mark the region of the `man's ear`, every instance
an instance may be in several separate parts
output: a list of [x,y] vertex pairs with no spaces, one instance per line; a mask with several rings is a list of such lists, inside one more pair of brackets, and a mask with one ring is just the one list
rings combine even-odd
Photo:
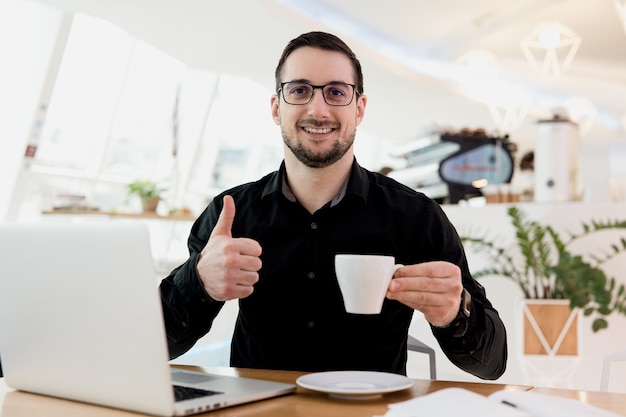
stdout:
[[275,124],[280,125],[280,109],[279,104],[280,102],[277,95],[275,93],[271,98],[271,107],[272,117],[275,123]]
[[367,103],[367,96],[363,94],[364,95],[362,95],[358,97],[357,106],[357,121],[356,125],[359,126],[364,116]]

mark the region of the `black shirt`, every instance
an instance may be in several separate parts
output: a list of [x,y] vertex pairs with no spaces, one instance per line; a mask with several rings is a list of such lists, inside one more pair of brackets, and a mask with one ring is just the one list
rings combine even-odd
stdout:
[[438,204],[427,197],[389,178],[361,168],[355,160],[347,185],[340,195],[312,214],[299,204],[284,185],[285,166],[255,182],[237,186],[216,197],[194,223],[188,241],[190,258],[163,280],[160,286],[170,355],[173,359],[190,349],[197,340],[208,332],[223,303],[211,299],[203,289],[196,271],[197,257],[205,245],[221,211],[224,193],[233,196],[237,210],[232,229],[233,236],[256,239],[262,247],[262,267],[252,295],[239,301],[239,310],[231,347],[231,366],[242,367],[311,371],[334,370],[373,370],[406,374],[407,334],[414,311],[404,304],[386,298],[380,315],[346,314],[334,270],[334,255],[340,253],[393,255],[398,263],[406,265],[435,260],[449,261],[461,267],[464,287],[472,294],[472,312],[464,336],[454,335],[454,328],[432,328],[443,350],[453,363],[465,370],[482,378],[496,379],[504,372],[506,363],[506,333],[502,322],[486,297],[484,290],[470,275],[462,245],[455,230]]

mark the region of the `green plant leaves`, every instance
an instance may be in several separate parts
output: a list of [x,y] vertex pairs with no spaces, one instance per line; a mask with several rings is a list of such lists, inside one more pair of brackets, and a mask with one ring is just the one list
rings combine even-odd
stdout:
[[615,312],[626,315],[626,290],[624,285],[617,286],[614,277],[609,279],[601,268],[603,263],[619,254],[626,252],[626,238],[622,237],[618,243],[609,244],[610,253],[599,257],[592,254],[588,256],[589,262],[579,255],[573,255],[568,249],[568,245],[575,240],[598,231],[612,229],[626,229],[626,221],[594,221],[582,224],[583,233],[571,234],[565,240],[549,226],[527,219],[522,211],[516,206],[508,207],[507,213],[515,232],[515,239],[520,256],[516,257],[508,247],[504,247],[486,237],[461,237],[464,244],[472,246],[491,258],[490,266],[473,274],[477,278],[489,275],[499,275],[507,277],[517,283],[527,298],[569,299],[572,308],[582,308],[585,316],[600,316],[593,319],[592,328],[594,332],[608,327],[608,322],[603,318]]
[[592,328],[593,332],[598,332],[599,330],[608,328],[608,323],[605,319],[601,318],[598,318],[594,320],[592,324]]
[[156,182],[145,180],[137,180],[127,185],[127,189],[129,194],[133,194],[137,195],[142,198],[160,198],[162,193],[165,191],[165,187],[159,186]]

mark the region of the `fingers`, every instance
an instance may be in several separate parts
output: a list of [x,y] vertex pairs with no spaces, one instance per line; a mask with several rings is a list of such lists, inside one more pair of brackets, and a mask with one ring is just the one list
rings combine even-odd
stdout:
[[391,281],[387,295],[388,298],[400,301],[406,304],[425,306],[438,306],[445,305],[456,302],[460,296],[462,289],[462,284],[455,279],[448,278],[416,277],[408,277],[406,278],[395,278]]
[[206,290],[212,298],[218,301],[225,301],[233,299],[243,298],[247,297],[253,293],[254,289],[253,285],[258,281],[258,274],[254,272],[237,271],[235,272],[232,271],[225,279],[215,280],[208,280],[204,282],[204,285]]
[[398,270],[391,282],[387,294],[387,298],[398,301],[416,310],[421,311],[429,322],[435,325],[444,325],[450,322],[457,314],[460,303],[460,295],[463,289],[460,268],[453,264],[446,262],[428,262],[426,263],[406,266]]
[[234,221],[235,215],[235,204],[233,199],[231,195],[226,195],[223,199],[223,207],[217,222],[210,236],[214,236],[220,235],[230,237],[232,237],[232,226]]
[[236,209],[232,196],[226,195],[223,200],[223,207],[216,224],[207,243],[200,254],[196,268],[199,276],[208,294],[215,300],[222,301],[249,296],[254,291],[254,286],[259,278],[258,272],[262,266],[260,257],[262,250],[261,245],[253,239],[247,238],[232,238],[232,230]]
[[413,277],[420,276],[437,278],[438,277],[442,278],[454,276],[460,276],[460,270],[458,266],[449,262],[443,261],[434,261],[430,262],[426,262],[412,265],[408,265],[398,269],[394,275],[394,277]]
[[[233,197],[229,195],[225,195],[223,199],[223,207],[217,222],[210,235],[209,242],[221,240],[217,237],[223,237],[227,239],[223,240],[224,250],[228,251],[230,250],[233,255],[238,254],[259,257],[262,252],[261,247],[258,242],[252,239],[244,238],[237,238],[232,241],[228,240],[232,238],[232,228],[234,221],[236,210],[235,203]],[[212,245],[206,245],[202,252],[204,253],[212,247]],[[260,266],[256,269],[247,269],[258,271]]]
[[448,262],[438,261],[436,262],[427,262],[419,264],[410,265],[399,268],[394,275],[389,288],[390,292],[413,291],[417,291],[427,293],[460,293],[462,290],[462,284],[460,268],[458,266]]

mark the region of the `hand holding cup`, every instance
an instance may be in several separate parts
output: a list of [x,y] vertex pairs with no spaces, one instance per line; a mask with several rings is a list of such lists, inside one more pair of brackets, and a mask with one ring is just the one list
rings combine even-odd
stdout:
[[347,254],[337,254],[335,258],[335,267],[337,278],[347,312],[357,314],[380,314],[385,296],[392,278],[396,270],[403,266],[395,263],[395,258],[391,256]]

